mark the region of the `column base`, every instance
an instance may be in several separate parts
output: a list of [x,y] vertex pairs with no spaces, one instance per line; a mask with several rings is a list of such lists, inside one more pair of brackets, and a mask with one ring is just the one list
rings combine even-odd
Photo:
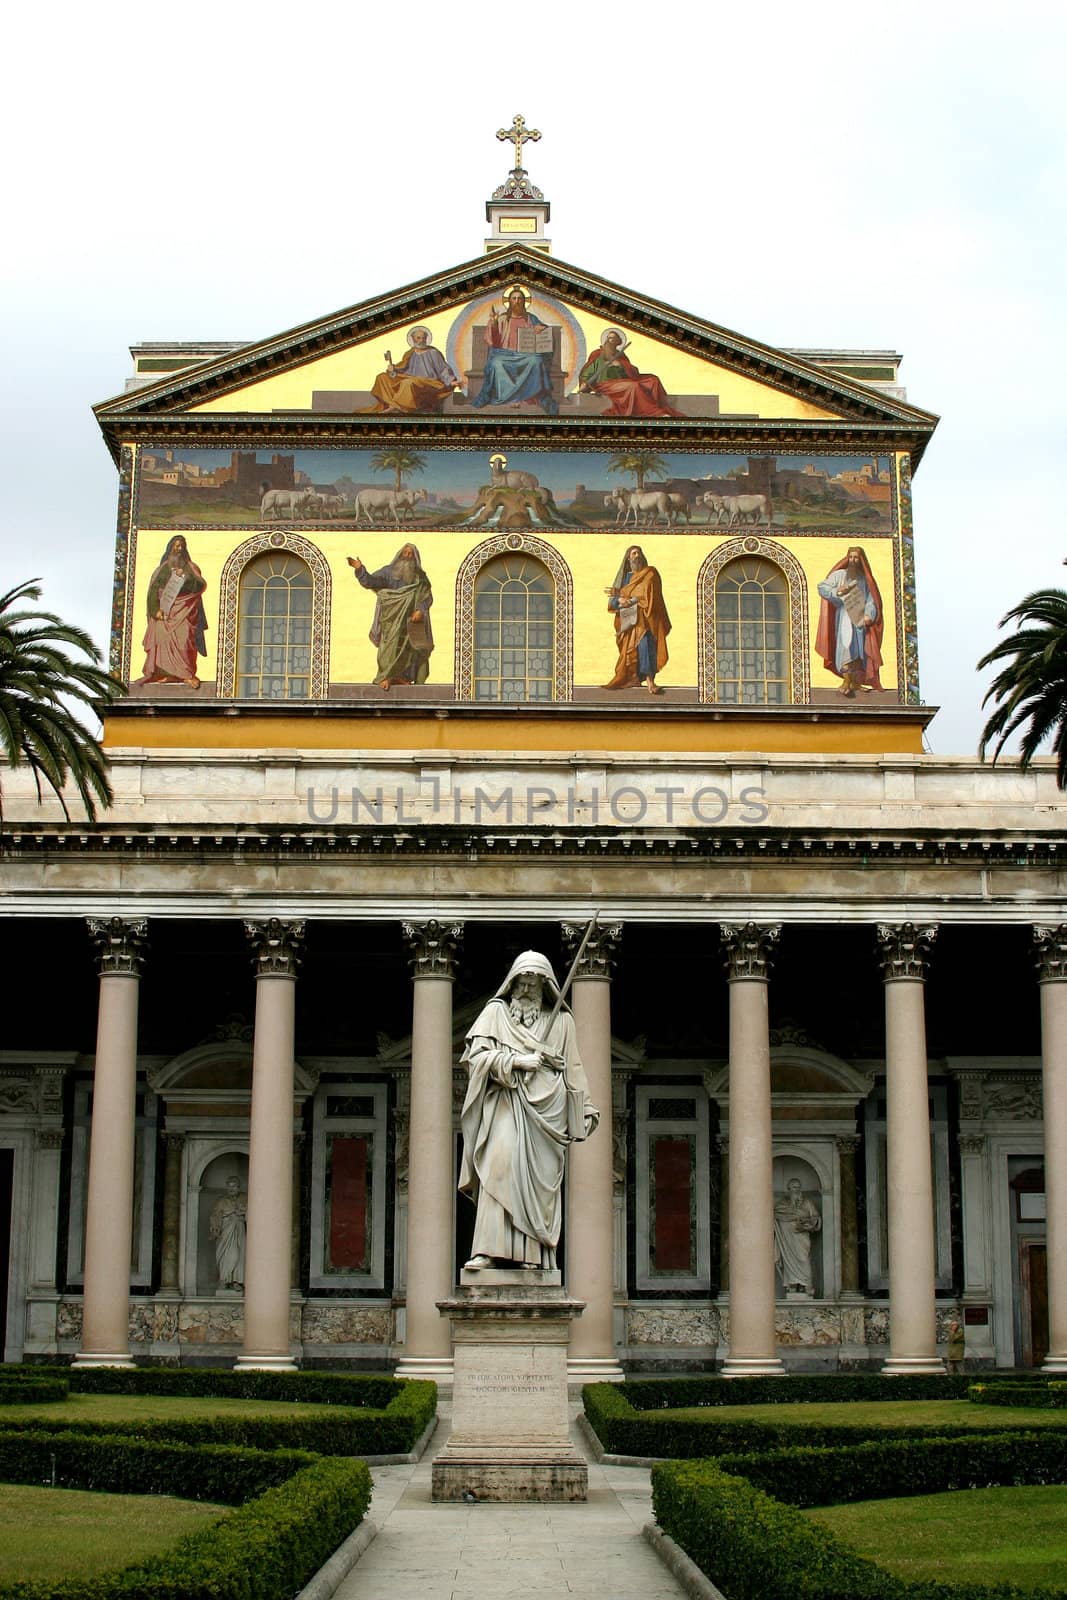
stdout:
[[235,1362],[234,1371],[295,1372],[299,1370],[296,1361],[289,1355],[250,1354],[238,1356]]
[[1041,1372],[1057,1375],[1067,1375],[1067,1355],[1049,1353],[1040,1369]]
[[72,1366],[80,1369],[97,1368],[114,1368],[133,1369],[136,1365],[129,1351],[120,1353],[92,1352],[77,1352],[73,1358]]
[[575,1391],[587,1384],[604,1382],[611,1383],[624,1383],[625,1374],[617,1358],[571,1357],[567,1363],[567,1378],[569,1391]]
[[440,1389],[450,1392],[452,1387],[454,1375],[454,1365],[451,1357],[428,1357],[404,1356],[398,1361],[394,1374],[398,1378],[426,1380],[435,1382]]
[[945,1361],[937,1357],[894,1358],[890,1357],[880,1369],[880,1375],[888,1377],[916,1375],[946,1375]]
[[785,1377],[786,1373],[784,1365],[779,1358],[738,1358],[728,1357],[719,1374],[721,1378],[762,1377]]

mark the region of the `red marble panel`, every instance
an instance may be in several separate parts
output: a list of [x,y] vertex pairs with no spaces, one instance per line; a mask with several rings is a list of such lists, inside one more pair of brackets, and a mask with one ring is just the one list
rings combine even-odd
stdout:
[[329,1270],[365,1270],[368,1266],[368,1186],[369,1140],[368,1136],[334,1136],[330,1141],[329,1183],[330,1187],[328,1265]]
[[653,1139],[652,1162],[654,1194],[653,1270],[658,1273],[668,1272],[689,1273],[694,1272],[691,1221],[692,1205],[691,1182],[692,1160],[691,1144],[689,1138],[664,1136]]

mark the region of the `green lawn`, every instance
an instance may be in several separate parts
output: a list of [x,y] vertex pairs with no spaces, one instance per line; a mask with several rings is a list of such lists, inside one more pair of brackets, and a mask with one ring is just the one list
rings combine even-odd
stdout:
[[904,1580],[934,1580],[962,1583],[1012,1583],[1024,1588],[1067,1586],[1067,1486],[995,1487],[835,1506],[807,1511],[803,1514],[825,1526],[834,1536]]
[[[32,1419],[69,1425],[82,1421],[90,1423],[186,1419],[197,1420],[219,1416],[235,1417],[286,1418],[326,1415],[336,1416],[342,1408],[335,1405],[312,1405],[301,1402],[271,1401],[237,1398],[138,1395],[95,1395],[72,1393],[66,1401],[39,1405],[20,1405],[12,1414],[21,1422]],[[3,1425],[3,1417],[0,1413],[0,1429]]]
[[845,1425],[869,1427],[873,1433],[882,1427],[953,1425],[986,1433],[1008,1428],[1067,1427],[1067,1411],[1020,1407],[983,1406],[964,1400],[904,1401],[885,1402],[761,1404],[720,1407],[692,1407],[642,1413],[644,1417],[728,1423],[738,1420],[805,1426]]
[[230,1508],[162,1496],[113,1495],[80,1490],[41,1488],[5,1484],[0,1493],[0,1583],[18,1580],[50,1581],[87,1576],[129,1565],[162,1552],[196,1529],[226,1516]]

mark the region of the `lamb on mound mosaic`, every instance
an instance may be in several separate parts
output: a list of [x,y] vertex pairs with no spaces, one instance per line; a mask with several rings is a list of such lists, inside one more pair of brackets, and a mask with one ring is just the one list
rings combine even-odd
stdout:
[[[722,531],[761,527],[804,533],[845,530],[871,535],[892,533],[896,520],[893,465],[888,456],[703,452],[524,450],[478,452],[397,446],[382,450],[297,448],[289,451],[145,448],[138,455],[136,518],[141,527],[240,527],[354,524],[387,527],[461,528],[473,523],[537,525],[606,531],[622,525]],[[637,407],[656,394],[645,375],[609,377],[618,360],[597,358],[586,369],[591,385],[610,386],[618,404]],[[403,386],[438,383],[432,376],[409,374],[410,362],[381,391],[399,395]]]

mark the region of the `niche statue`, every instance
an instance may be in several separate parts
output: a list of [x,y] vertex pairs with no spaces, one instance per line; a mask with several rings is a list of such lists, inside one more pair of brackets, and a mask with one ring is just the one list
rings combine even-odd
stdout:
[[801,1180],[794,1177],[788,1180],[785,1193],[777,1196],[774,1209],[775,1264],[779,1269],[785,1291],[810,1297],[815,1292],[811,1257],[812,1235],[821,1229],[821,1217],[816,1204],[804,1195]]
[[463,1059],[470,1075],[461,1120],[464,1145],[459,1189],[477,1205],[469,1271],[496,1266],[554,1270],[561,1223],[561,1190],[567,1145],[590,1135],[598,1125],[600,1112],[588,1102],[586,1075],[577,1050],[574,1018],[563,1002],[550,962],[536,951],[519,955],[495,996],[488,1001],[467,1035]]
[[245,1271],[247,1195],[242,1191],[239,1179],[232,1175],[226,1182],[226,1193],[217,1200],[211,1211],[209,1229],[215,1248],[219,1290],[237,1291],[243,1287]]

